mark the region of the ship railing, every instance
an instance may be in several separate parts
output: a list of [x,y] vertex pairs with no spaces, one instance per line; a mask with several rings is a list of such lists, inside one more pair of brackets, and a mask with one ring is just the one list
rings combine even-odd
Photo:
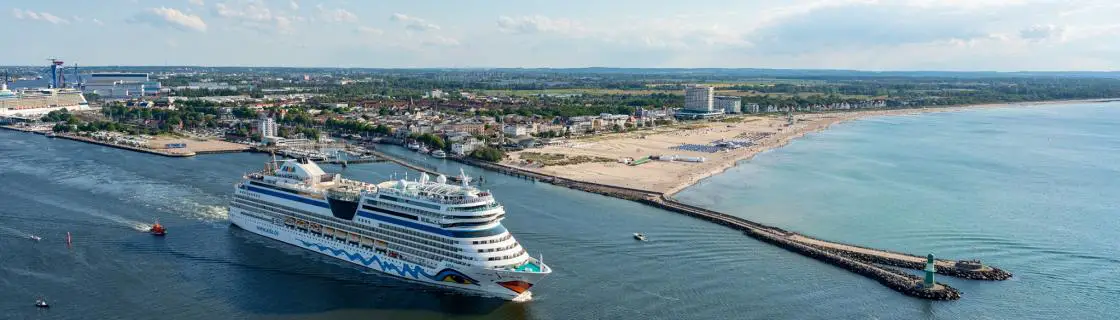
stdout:
[[483,206],[479,207],[471,207],[470,209],[466,209],[459,207],[447,207],[445,211],[464,212],[477,212],[488,211],[499,208],[502,208],[502,205],[495,202],[488,205]]

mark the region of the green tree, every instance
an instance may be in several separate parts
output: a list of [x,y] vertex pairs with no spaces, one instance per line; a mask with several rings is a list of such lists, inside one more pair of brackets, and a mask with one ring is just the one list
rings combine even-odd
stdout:
[[484,146],[473,151],[470,156],[477,159],[493,162],[499,161],[503,159],[505,155],[503,151],[494,147]]

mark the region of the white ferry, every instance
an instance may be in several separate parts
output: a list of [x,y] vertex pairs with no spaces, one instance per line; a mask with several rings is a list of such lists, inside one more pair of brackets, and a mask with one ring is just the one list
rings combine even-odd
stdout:
[[531,257],[500,223],[505,215],[504,208],[488,192],[469,186],[468,177],[460,173],[460,185],[448,184],[446,177],[441,175],[432,182],[426,174],[414,181],[394,180],[373,184],[342,178],[340,174],[327,174],[311,160],[270,161],[264,170],[246,175],[245,180],[237,184],[229,210],[230,221],[236,226],[254,233],[398,277],[515,301],[526,301],[533,297],[529,289],[552,271],[542,261]]

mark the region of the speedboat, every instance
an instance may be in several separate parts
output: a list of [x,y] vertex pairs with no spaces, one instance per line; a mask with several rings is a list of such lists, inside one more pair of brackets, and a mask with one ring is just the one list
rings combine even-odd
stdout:
[[149,229],[149,233],[155,236],[162,236],[166,235],[166,230],[160,223],[159,225],[158,221]]
[[418,151],[419,152],[423,154],[425,154],[429,153],[430,149],[429,149],[425,146],[421,146]]
[[41,238],[37,236],[33,235],[29,235],[29,238],[35,241],[41,241]]
[[51,307],[49,305],[44,299],[41,298],[36,300],[35,306],[39,308],[47,308]]
[[446,158],[447,156],[446,152],[445,152],[442,150],[436,150],[432,152],[431,155],[436,158]]
[[640,233],[634,233],[633,236],[636,240],[642,241],[646,241],[647,239],[644,234]]

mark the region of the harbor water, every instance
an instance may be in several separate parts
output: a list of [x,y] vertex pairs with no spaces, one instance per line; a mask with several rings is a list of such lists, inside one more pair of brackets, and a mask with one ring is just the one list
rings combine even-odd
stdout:
[[[534,301],[517,303],[450,292],[366,271],[330,258],[253,235],[228,225],[225,206],[241,174],[261,168],[267,157],[257,154],[227,154],[169,158],[23,133],[0,130],[0,315],[17,319],[70,319],[159,318],[332,319],[369,318],[454,319],[680,319],[1053,318],[1097,319],[1116,314],[1119,229],[1117,215],[1120,113],[1113,106],[1052,106],[1027,109],[989,110],[877,118],[841,124],[750,160],[677,195],[681,200],[824,238],[910,252],[982,259],[1016,273],[1010,282],[980,282],[938,278],[965,292],[962,301],[934,302],[906,297],[861,276],[764,244],[724,227],[635,203],[500,175],[390,147],[381,149],[445,172],[465,172],[485,178],[481,188],[491,190],[509,213],[504,223],[533,256],[540,255],[556,271],[533,289]],[[344,175],[374,182],[404,175],[403,167],[387,162],[348,166]],[[155,238],[141,231],[156,218],[169,230],[166,238]],[[50,310],[37,310],[32,304],[40,295],[53,304]],[[633,232],[645,232],[648,242],[633,241]],[[66,232],[73,234],[73,246],[66,246]]]

